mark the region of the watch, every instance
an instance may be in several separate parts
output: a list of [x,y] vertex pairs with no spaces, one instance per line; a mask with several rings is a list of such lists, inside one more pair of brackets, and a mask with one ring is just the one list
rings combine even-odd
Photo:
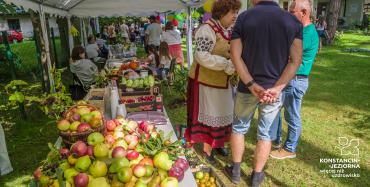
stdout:
[[248,88],[252,86],[255,82],[253,79],[247,83],[246,86]]

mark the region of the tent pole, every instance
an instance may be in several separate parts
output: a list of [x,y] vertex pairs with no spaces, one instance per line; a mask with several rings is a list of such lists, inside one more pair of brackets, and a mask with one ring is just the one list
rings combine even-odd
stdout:
[[187,44],[187,59],[188,67],[189,69],[191,65],[193,60],[192,42],[192,20],[191,15],[192,11],[190,6],[188,6],[187,9],[187,35],[186,37],[187,41],[186,46]]
[[43,4],[39,4],[40,13],[41,29],[42,34],[44,42],[45,47],[46,57],[48,72],[47,71],[49,78],[50,86],[51,90],[50,90],[52,93],[55,92],[54,81],[51,73],[52,65],[51,67],[51,62],[49,44],[49,40],[47,32],[45,15],[44,13],[44,9]]
[[83,47],[84,45],[84,39],[83,36],[84,38],[83,29],[83,23],[82,18],[79,18],[80,26],[80,42]]
[[71,23],[71,17],[69,16],[67,17],[68,31],[68,38],[69,42],[67,43],[69,43],[70,55],[71,56],[74,45],[74,41],[71,31],[72,24]]
[[100,28],[99,19],[97,16],[95,19],[95,25],[97,34],[98,33],[100,33]]

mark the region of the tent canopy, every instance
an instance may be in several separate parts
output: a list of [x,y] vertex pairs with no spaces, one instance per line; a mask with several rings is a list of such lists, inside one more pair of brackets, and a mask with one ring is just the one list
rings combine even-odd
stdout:
[[44,8],[44,12],[54,15],[61,16],[93,17],[99,17],[126,16],[145,16],[152,15],[157,13],[164,12],[171,10],[174,11],[183,10],[190,6],[197,6],[202,4],[205,0],[4,0],[8,3],[14,3],[15,5],[20,6],[27,10],[27,9],[31,9],[35,11],[39,11],[40,4],[42,4]]

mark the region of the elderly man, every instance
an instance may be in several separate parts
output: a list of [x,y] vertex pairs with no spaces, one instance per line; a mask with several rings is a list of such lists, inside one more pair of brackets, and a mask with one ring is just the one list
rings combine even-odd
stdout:
[[[281,9],[278,4],[278,0],[251,0],[255,7],[240,14],[236,22],[231,42],[231,58],[241,79],[238,86],[238,90],[235,103],[235,118],[233,123],[231,139],[231,143],[233,166],[225,168],[226,174],[231,177],[233,183],[239,183],[240,179],[240,166],[244,150],[244,136],[247,132],[250,126],[251,121],[257,108],[259,113],[257,143],[254,155],[254,165],[251,180],[252,186],[259,186],[264,179],[265,175],[263,169],[268,159],[272,143],[276,138],[277,126],[273,126],[273,122],[277,115],[282,105],[281,98],[281,92],[284,88],[295,75],[301,63],[302,49],[302,26],[296,17]],[[291,60],[288,62],[289,55]]]
[[[303,97],[308,87],[308,78],[317,53],[319,48],[319,39],[318,34],[315,29],[315,25],[310,21],[311,11],[311,2],[308,0],[296,0],[292,2],[289,10],[303,25],[303,47],[302,64],[295,76],[289,83],[283,92],[284,99],[283,106],[285,109],[284,117],[288,124],[288,134],[285,142],[283,148],[271,152],[270,156],[275,159],[296,158],[296,151],[302,127],[301,118],[300,114]],[[276,144],[280,145],[282,120],[279,113],[277,121],[279,129]]]

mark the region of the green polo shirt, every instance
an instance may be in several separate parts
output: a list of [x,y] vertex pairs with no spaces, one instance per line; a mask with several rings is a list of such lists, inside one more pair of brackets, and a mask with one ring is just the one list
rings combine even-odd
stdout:
[[319,46],[319,39],[318,34],[314,25],[313,23],[310,24],[303,28],[303,46],[302,63],[298,71],[297,70],[297,75],[309,75],[311,71]]

